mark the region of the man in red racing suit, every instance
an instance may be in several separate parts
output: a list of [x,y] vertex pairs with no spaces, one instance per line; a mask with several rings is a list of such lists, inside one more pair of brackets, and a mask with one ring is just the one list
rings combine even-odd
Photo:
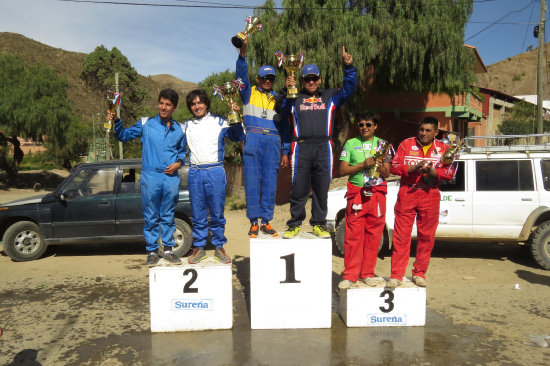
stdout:
[[410,254],[411,237],[412,227],[416,217],[417,231],[417,250],[412,272],[414,284],[422,287],[426,286],[425,276],[429,263],[439,219],[440,196],[439,182],[443,180],[450,180],[454,175],[455,169],[452,165],[441,163],[441,157],[449,146],[434,138],[438,132],[438,121],[432,117],[425,117],[419,124],[417,136],[406,139],[400,145],[392,161],[391,174],[401,175],[400,188],[394,210],[395,214],[395,220],[393,236],[393,247],[391,263],[391,275],[386,287],[394,288],[400,285],[407,266]]

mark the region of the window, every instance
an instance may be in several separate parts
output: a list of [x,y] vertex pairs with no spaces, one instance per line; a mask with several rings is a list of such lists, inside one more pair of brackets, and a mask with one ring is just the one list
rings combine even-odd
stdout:
[[442,181],[440,184],[440,191],[457,192],[461,192],[465,191],[465,176],[464,161],[459,161],[455,175],[450,181]]
[[541,167],[543,179],[544,189],[548,191],[550,191],[550,160],[546,159],[542,159],[544,160],[541,160]]
[[499,161],[476,161],[476,187],[477,191],[534,191],[534,186],[532,166],[530,160],[503,160]]
[[63,189],[63,193],[67,199],[73,199],[95,195],[102,195],[113,194],[116,171],[114,168],[106,168],[102,169],[92,170],[84,169],[80,170],[77,174]]
[[122,178],[120,186],[118,193],[121,194],[132,194],[141,193],[140,186],[141,167],[121,167],[122,171]]

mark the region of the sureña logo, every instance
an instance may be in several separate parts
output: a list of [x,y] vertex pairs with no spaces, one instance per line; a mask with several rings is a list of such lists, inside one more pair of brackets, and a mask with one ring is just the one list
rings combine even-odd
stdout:
[[397,315],[389,316],[386,314],[369,314],[368,317],[368,324],[373,324],[379,325],[383,324],[388,325],[406,325],[406,315]]
[[172,310],[204,310],[209,311],[213,310],[213,300],[209,299],[194,300],[188,299],[179,299],[175,300],[172,300]]

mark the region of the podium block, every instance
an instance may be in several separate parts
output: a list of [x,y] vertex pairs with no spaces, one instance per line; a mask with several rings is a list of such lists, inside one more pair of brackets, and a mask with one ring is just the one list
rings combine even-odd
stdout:
[[208,258],[197,264],[189,264],[185,262],[180,265],[163,266],[163,260],[160,261],[158,266],[149,269],[151,332],[166,332],[217,329],[231,329],[233,324],[232,307],[232,275],[231,264],[222,264],[212,258]]
[[251,329],[258,329],[327,328],[331,327],[332,244],[330,240],[318,238],[310,234],[301,234],[300,237],[288,240],[278,239],[265,239],[259,238],[250,240],[250,275],[251,297]]
[[382,278],[377,278],[378,282],[377,286],[373,287],[368,286],[358,281],[357,284],[346,290],[340,290],[340,314],[345,323],[349,327],[372,327],[399,326],[424,326],[426,315],[426,289],[421,287],[417,287],[413,282],[405,278],[400,286],[394,289],[385,288],[386,281]]

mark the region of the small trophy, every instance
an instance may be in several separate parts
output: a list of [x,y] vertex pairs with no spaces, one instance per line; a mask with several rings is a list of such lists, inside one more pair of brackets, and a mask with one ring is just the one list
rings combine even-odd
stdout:
[[[121,105],[121,98],[119,93],[110,91],[111,90],[107,90],[104,94],[107,99],[108,107],[108,112],[110,113],[114,112],[114,108]],[[104,124],[103,126],[105,130],[110,131],[112,128],[112,120],[107,120]]]
[[214,85],[214,90],[213,95],[217,95],[222,100],[227,100],[230,107],[230,111],[227,117],[229,124],[237,124],[242,122],[242,117],[239,111],[234,111],[232,107],[235,103],[234,101],[239,91],[244,85],[241,79],[237,79],[230,82],[226,82],[219,86]]
[[244,41],[250,33],[251,34],[257,30],[261,30],[263,26],[262,25],[257,17],[248,16],[246,20],[246,26],[244,31],[238,33],[232,37],[231,41],[233,45],[237,48],[242,48]]
[[465,144],[463,140],[462,140],[457,143],[456,142],[451,145],[442,156],[440,161],[444,164],[452,164],[454,161],[456,156],[465,146]]
[[[283,66],[289,76],[293,76],[296,77],[296,75],[299,70],[303,65],[304,61],[304,57],[302,53],[298,55],[284,55],[282,52],[278,51],[273,55],[278,58],[278,67]],[[296,99],[299,95],[299,89],[295,86],[293,87],[289,87],[287,91],[287,98]]]
[[372,157],[375,161],[375,164],[368,168],[368,170],[366,173],[366,177],[370,180],[378,179],[380,175],[380,164],[384,159],[388,153],[391,146],[389,142],[379,139],[377,149],[375,153]]

